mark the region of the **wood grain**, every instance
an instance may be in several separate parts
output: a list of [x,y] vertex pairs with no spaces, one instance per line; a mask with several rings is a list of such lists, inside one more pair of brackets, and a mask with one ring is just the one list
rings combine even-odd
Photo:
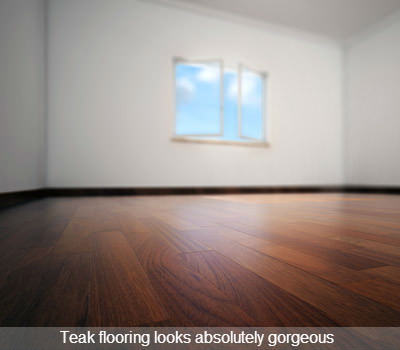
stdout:
[[46,198],[0,211],[0,326],[304,326],[400,326],[400,195],[289,193],[274,194],[155,196],[134,196]]
[[396,310],[400,311],[400,283],[395,282],[391,282],[387,280],[377,278],[358,282],[349,283],[341,285],[346,288],[356,292],[369,298],[375,300]]
[[153,285],[165,304],[171,317],[170,326],[234,326],[243,325],[248,326],[257,324],[255,320],[237,305],[202,275],[186,264],[179,254],[179,250],[171,245],[164,237],[157,234],[147,233],[136,233],[131,235],[130,241],[140,261],[149,275]]
[[93,234],[94,254],[90,302],[88,316],[88,323],[103,326],[138,326],[144,324],[163,321],[169,317],[153,288],[147,275],[142,268],[126,239],[121,232],[115,231],[109,232],[105,231]]
[[380,267],[372,269],[366,270],[366,273],[372,277],[379,277],[400,283],[400,267],[394,266],[383,266],[385,267]]
[[227,242],[226,239],[209,233],[205,229],[201,232],[186,231],[183,234],[194,236],[201,240],[201,242],[231,258],[239,264],[304,301],[319,309],[336,322],[342,325],[351,326],[357,325],[361,317],[365,325],[371,326],[400,324],[400,314],[392,309],[367,299],[357,294],[348,291],[334,284],[330,283],[300,269],[298,269],[280,261],[243,246],[233,241]]
[[338,326],[335,322],[319,310],[304,302],[300,299],[262,278],[253,272],[243,267],[239,264],[215,251],[205,251],[196,253],[187,253],[183,254],[185,260],[194,267],[196,271],[203,275],[225,294],[235,304],[239,306],[255,319],[258,324],[262,324],[266,326],[303,326],[316,323],[327,326]]
[[62,255],[50,255],[26,265],[14,271],[8,278],[8,282],[0,291],[0,325],[5,326],[82,326],[86,325],[91,272],[91,254],[85,253],[84,254]]

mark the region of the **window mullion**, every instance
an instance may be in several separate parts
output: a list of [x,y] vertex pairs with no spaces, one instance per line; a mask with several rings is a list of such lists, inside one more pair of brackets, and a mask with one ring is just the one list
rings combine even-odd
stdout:
[[238,69],[237,79],[238,85],[238,134],[239,138],[243,138],[242,135],[242,66],[243,68],[242,64],[239,64]]
[[[265,116],[265,104],[266,82],[266,73],[245,67],[242,63],[239,66],[238,82],[239,82],[238,100],[239,108],[238,116],[239,114],[239,123],[238,121],[239,129],[239,139],[258,141],[265,141],[265,129],[266,125]],[[245,68],[254,73],[262,79],[261,100],[261,126],[260,124],[261,130],[261,138],[243,135],[243,111],[242,107],[243,103],[243,90],[242,92],[243,78],[244,70]]]
[[224,62],[225,61],[221,60],[220,65],[220,136],[223,137],[224,135],[224,98],[225,94],[224,93]]

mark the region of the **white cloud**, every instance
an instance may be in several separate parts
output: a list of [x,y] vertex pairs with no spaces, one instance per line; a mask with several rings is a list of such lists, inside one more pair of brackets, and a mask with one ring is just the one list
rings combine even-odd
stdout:
[[210,83],[218,81],[220,78],[220,71],[219,67],[207,65],[208,66],[202,66],[200,72],[196,75],[197,80],[204,82]]
[[176,82],[176,88],[177,100],[181,103],[185,103],[189,102],[192,98],[195,90],[195,87],[193,83],[189,80],[185,78],[179,78]]
[[228,97],[232,99],[233,100],[237,99],[238,93],[238,80],[236,75],[235,79],[232,80],[228,88],[227,94],[228,92]]

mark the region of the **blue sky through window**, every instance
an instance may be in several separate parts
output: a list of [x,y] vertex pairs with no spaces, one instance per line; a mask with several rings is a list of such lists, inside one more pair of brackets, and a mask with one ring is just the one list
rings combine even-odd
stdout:
[[[238,141],[246,141],[246,138],[239,138],[238,119],[238,70],[224,69],[224,114],[223,119],[224,131],[222,136],[214,136],[220,133],[220,65],[216,63],[195,64],[187,63],[178,63],[176,67],[176,135],[208,135],[213,138]],[[261,76],[246,70],[242,70],[242,136],[250,138],[261,139],[263,135],[262,130],[262,106],[263,80]]]
[[196,135],[213,134],[220,134],[220,64],[176,64],[176,134]]
[[242,114],[241,133],[243,137],[258,139],[262,139],[263,135],[262,125],[263,126],[263,86],[263,77],[259,74],[251,71],[243,67],[242,74],[241,94],[242,98],[241,111]]
[[224,134],[222,138],[227,140],[231,140],[240,141],[238,129],[238,76],[237,71],[231,70],[225,70],[224,75]]

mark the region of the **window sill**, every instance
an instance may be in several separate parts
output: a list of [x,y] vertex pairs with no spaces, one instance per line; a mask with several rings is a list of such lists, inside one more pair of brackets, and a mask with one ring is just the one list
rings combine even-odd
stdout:
[[208,139],[192,137],[185,137],[175,136],[170,139],[174,142],[195,143],[211,144],[228,145],[240,146],[253,147],[268,147],[271,145],[267,142],[263,141],[232,141],[228,140],[212,139]]

